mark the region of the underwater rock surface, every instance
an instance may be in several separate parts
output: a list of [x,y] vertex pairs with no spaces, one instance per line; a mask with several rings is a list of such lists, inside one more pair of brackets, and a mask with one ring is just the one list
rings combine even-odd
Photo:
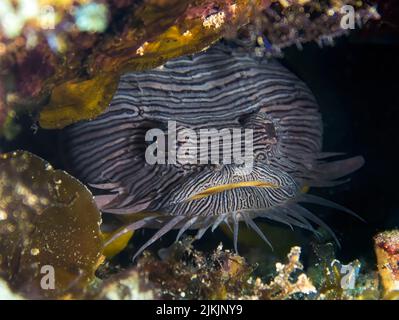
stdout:
[[85,286],[94,278],[94,272],[102,260],[101,252],[102,248],[102,239],[100,233],[100,227],[101,217],[90,193],[80,182],[61,170],[54,170],[49,163],[27,152],[18,151],[0,155],[0,277],[7,281],[11,289],[31,298],[77,297],[83,295]]

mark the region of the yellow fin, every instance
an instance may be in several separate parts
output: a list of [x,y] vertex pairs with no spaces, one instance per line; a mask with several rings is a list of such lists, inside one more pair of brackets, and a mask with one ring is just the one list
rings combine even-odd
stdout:
[[[126,248],[127,245],[134,233],[133,231],[129,231],[127,232],[122,234],[118,237],[106,245],[103,249],[103,255],[107,257],[108,258],[112,258]],[[118,230],[111,232],[103,232],[102,235],[105,244],[109,239],[110,239],[118,232],[122,229],[118,229]]]

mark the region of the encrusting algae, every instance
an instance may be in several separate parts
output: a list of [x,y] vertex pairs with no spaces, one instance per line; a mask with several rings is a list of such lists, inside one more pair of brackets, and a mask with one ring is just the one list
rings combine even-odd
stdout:
[[[94,272],[103,259],[101,252],[103,243],[100,234],[101,216],[88,189],[74,178],[65,172],[53,169],[50,164],[28,152],[18,151],[12,153],[2,154],[0,160],[0,277],[7,281],[11,289],[19,293],[33,298],[78,297],[82,295],[86,286],[94,279]],[[55,274],[53,281],[48,277],[48,282],[43,276]]]
[[[36,110],[38,105],[45,106],[39,117],[39,124],[45,128],[60,128],[82,119],[90,119],[101,113],[109,103],[118,83],[119,75],[123,72],[153,68],[174,57],[200,51],[219,39],[224,33],[224,25],[229,25],[232,29],[236,29],[249,21],[248,0],[237,0],[233,4],[228,1],[175,1],[146,1],[139,3],[132,0],[112,0],[105,4],[92,0],[81,4],[69,1],[62,1],[60,6],[54,0],[47,3],[57,16],[50,31],[39,23],[33,29],[25,25],[17,37],[0,36],[2,46],[6,48],[0,55],[0,63],[4,71],[1,76],[3,81],[12,83],[11,89],[7,90],[1,102],[5,108],[20,106],[25,109],[31,107]],[[222,11],[226,18],[222,26],[204,26],[207,17],[214,15]],[[91,9],[86,8],[90,6],[105,6],[108,14],[93,18]],[[97,25],[101,16],[108,28],[88,28]],[[34,36],[36,40],[33,47],[26,46],[28,42]],[[82,29],[82,25],[89,26]],[[7,89],[2,86],[0,90]]]

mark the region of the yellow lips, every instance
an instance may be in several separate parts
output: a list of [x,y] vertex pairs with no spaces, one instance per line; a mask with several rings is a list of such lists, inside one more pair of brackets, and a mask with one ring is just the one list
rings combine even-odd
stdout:
[[194,195],[188,199],[186,200],[188,201],[192,200],[196,200],[218,193],[228,190],[244,187],[253,187],[274,188],[278,188],[279,186],[275,184],[267,182],[259,181],[245,181],[243,182],[233,183],[211,187],[199,193]]

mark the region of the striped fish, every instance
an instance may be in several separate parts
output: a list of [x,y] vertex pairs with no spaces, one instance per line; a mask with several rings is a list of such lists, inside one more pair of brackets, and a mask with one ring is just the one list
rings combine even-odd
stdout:
[[[314,223],[331,231],[320,219],[297,203],[308,202],[333,207],[347,212],[351,211],[329,201],[301,192],[303,186],[333,186],[343,182],[342,178],[362,166],[364,158],[358,157],[332,162],[327,159],[338,154],[321,152],[322,130],[322,120],[314,96],[303,82],[276,61],[258,58],[249,53],[232,48],[228,45],[219,43],[206,51],[172,60],[158,68],[138,73],[127,73],[122,76],[118,88],[108,109],[94,120],[81,122],[68,127],[64,133],[64,148],[75,175],[97,190],[96,202],[102,211],[117,214],[136,214],[142,218],[127,226],[116,237],[127,231],[142,228],[153,228],[158,229],[152,238],[137,252],[136,256],[163,235],[173,229],[179,229],[178,238],[188,229],[197,229],[198,240],[210,227],[213,231],[221,222],[232,226],[236,251],[239,222],[244,221],[268,243],[267,239],[254,222],[254,218],[261,217],[314,231]],[[188,158],[179,159],[174,163],[148,163],[145,155],[149,145],[145,138],[149,130],[156,128],[167,132],[170,121],[174,121],[178,133],[188,129],[198,134],[201,130],[252,129],[252,170],[243,170],[243,165],[227,162],[187,163]],[[186,139],[176,142],[177,153],[189,145],[194,146],[199,142]],[[223,150],[217,145],[217,154]]]

